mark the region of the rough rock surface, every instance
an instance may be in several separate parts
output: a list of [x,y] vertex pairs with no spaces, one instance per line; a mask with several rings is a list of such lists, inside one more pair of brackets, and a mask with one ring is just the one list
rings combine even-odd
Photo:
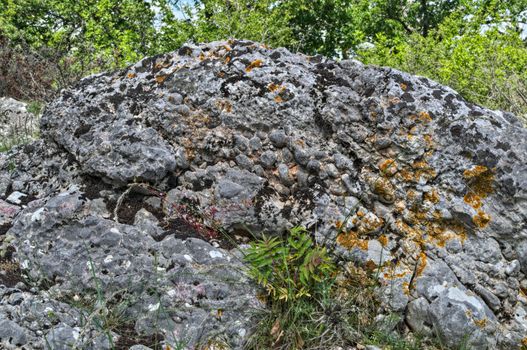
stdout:
[[38,117],[28,111],[26,103],[7,97],[0,97],[0,148],[8,148],[13,145],[32,140],[38,130]]
[[[527,132],[512,114],[488,110],[466,102],[454,91],[429,80],[391,69],[365,66],[355,61],[334,62],[322,57],[308,57],[242,40],[183,47],[177,52],[145,59],[121,71],[88,77],[48,106],[40,123],[43,139],[0,156],[0,234],[4,234],[4,246],[12,246],[14,257],[38,288],[23,292],[7,289],[0,299],[0,310],[8,309],[20,316],[6,318],[15,340],[38,348],[38,331],[50,334],[22,317],[21,304],[10,307],[9,294],[55,304],[65,314],[69,300],[100,290],[109,301],[125,289],[135,300],[126,310],[136,331],[149,335],[159,331],[167,342],[186,340],[189,346],[209,341],[221,333],[233,347],[240,347],[251,326],[251,307],[259,307],[254,286],[245,278],[231,240],[242,241],[248,231],[278,233],[298,223],[314,230],[319,241],[329,246],[339,259],[379,267],[384,311],[401,313],[412,331],[439,334],[447,345],[456,346],[465,340],[476,349],[514,349],[527,341]],[[72,335],[80,325],[65,317],[53,325],[62,329],[61,337],[83,341],[87,339]],[[95,328],[90,341],[101,341]],[[227,240],[219,231],[232,235]]]

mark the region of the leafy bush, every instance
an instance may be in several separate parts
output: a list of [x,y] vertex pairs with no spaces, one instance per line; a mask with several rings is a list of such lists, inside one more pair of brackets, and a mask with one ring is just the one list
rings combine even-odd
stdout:
[[382,34],[377,35],[374,46],[356,51],[359,59],[366,63],[389,66],[414,74],[425,76],[453,88],[469,101],[494,109],[499,109],[515,113],[527,123],[527,46],[518,33],[510,28],[506,30],[491,25],[485,30],[475,24],[467,25],[465,16],[461,13],[454,13],[444,21],[426,37],[416,33],[395,40]]

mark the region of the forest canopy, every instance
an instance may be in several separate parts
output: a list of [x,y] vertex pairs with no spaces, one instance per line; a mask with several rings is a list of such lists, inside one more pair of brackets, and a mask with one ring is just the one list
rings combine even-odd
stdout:
[[68,86],[83,76],[101,71],[123,67],[147,56],[174,50],[186,42],[204,42],[232,38],[256,40],[273,47],[281,46],[311,55],[321,54],[337,59],[354,58],[369,64],[386,65],[436,80],[457,90],[469,101],[527,116],[527,0],[376,0],[197,0],[193,1],[163,0],[0,0],[0,76],[5,78],[0,84],[0,94],[27,100],[49,100],[60,89]]

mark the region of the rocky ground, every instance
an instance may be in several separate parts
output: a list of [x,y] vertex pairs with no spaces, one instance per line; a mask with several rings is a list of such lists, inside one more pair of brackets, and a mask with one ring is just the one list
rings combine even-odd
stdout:
[[319,243],[329,246],[340,264],[357,263],[379,269],[382,314],[399,313],[413,332],[438,336],[452,348],[464,342],[476,349],[516,349],[527,343],[527,132],[512,114],[484,109],[466,102],[454,91],[429,80],[386,68],[369,67],[352,60],[335,62],[320,56],[310,57],[245,41],[230,41],[182,47],[179,51],[143,60],[123,70],[87,77],[46,107],[41,122],[42,139],[0,155],[0,236],[5,257],[0,262],[0,339],[5,348],[101,349],[151,343],[153,339],[184,349],[219,342],[241,349],[254,324],[254,311],[262,307],[255,284],[246,278],[236,245],[245,244],[252,231],[279,234],[297,224],[312,229]]

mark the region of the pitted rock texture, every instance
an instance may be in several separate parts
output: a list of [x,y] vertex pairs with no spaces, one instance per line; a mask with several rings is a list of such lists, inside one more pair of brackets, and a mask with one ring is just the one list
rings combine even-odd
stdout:
[[[0,157],[0,213],[17,258],[33,279],[45,279],[53,291],[87,290],[91,285],[88,264],[108,273],[99,278],[109,293],[126,285],[126,277],[154,278],[147,271],[155,266],[162,268],[161,291],[169,296],[170,281],[181,275],[180,258],[206,256],[204,278],[233,273],[215,258],[236,260],[233,251],[215,249],[210,243],[232,249],[219,235],[221,231],[242,242],[248,231],[278,234],[297,224],[314,230],[318,241],[330,247],[338,259],[374,266],[380,271],[383,312],[399,312],[413,331],[439,335],[449,347],[465,342],[477,349],[513,349],[527,343],[527,133],[515,116],[466,103],[455,91],[429,80],[387,68],[370,67],[353,60],[335,62],[319,56],[310,57],[245,41],[233,41],[183,47],[176,52],[145,59],[124,70],[87,77],[48,106],[43,115],[40,129],[44,139]],[[241,284],[226,283],[210,288],[224,288],[224,297],[215,306],[191,305],[192,311],[181,311],[183,297],[165,301],[174,311],[161,328],[166,336],[186,325],[193,345],[216,332],[225,331],[234,347],[240,347],[250,325],[247,304],[255,301],[256,291],[240,274]],[[134,291],[141,302],[129,312],[148,316],[148,293]],[[17,204],[7,199],[15,190],[30,197],[34,202]],[[233,312],[229,316],[213,322],[206,314],[215,308]],[[135,326],[138,330],[152,331],[151,323],[139,319]],[[193,246],[207,245],[199,255]],[[189,279],[180,283],[191,290]],[[190,312],[193,316],[178,316],[180,312]],[[67,262],[67,266],[56,266],[58,261]]]

